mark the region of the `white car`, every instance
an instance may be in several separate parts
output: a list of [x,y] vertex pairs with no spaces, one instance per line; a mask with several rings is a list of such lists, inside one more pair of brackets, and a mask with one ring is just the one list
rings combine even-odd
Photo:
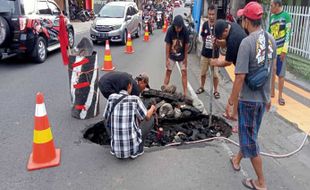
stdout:
[[111,2],[106,4],[99,12],[90,29],[90,36],[93,42],[109,40],[113,42],[121,42],[124,46],[127,41],[127,34],[129,33],[138,37],[141,35],[142,27],[142,15],[139,11],[135,2],[126,2],[120,1],[118,2]]

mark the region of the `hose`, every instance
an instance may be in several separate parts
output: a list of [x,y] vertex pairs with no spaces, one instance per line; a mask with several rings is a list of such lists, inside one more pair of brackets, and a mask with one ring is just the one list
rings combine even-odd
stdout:
[[[164,146],[166,147],[175,146],[183,144],[187,145],[201,143],[207,142],[215,140],[220,140],[224,141],[229,142],[238,147],[240,147],[240,145],[236,142],[228,138],[224,137],[211,137],[213,138],[209,138],[195,141],[185,142],[181,142],[171,143]],[[310,129],[305,135],[305,136],[300,146],[295,150],[289,153],[285,154],[274,154],[262,152],[260,152],[260,156],[261,155],[274,158],[286,158],[291,156],[295,154],[301,150],[305,144],[309,134],[310,134]]]

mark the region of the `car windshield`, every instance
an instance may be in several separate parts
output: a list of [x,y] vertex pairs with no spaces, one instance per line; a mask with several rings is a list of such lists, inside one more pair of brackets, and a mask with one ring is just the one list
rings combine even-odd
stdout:
[[37,0],[22,0],[21,3],[23,14],[27,15],[29,14],[33,14],[35,11],[35,5]]
[[16,12],[15,5],[15,1],[9,0],[0,0],[0,6],[1,4],[0,8],[0,12],[9,12],[14,13]]
[[105,6],[101,9],[99,13],[99,17],[110,18],[123,18],[124,16],[124,12],[125,8],[122,6],[111,5],[107,5]]

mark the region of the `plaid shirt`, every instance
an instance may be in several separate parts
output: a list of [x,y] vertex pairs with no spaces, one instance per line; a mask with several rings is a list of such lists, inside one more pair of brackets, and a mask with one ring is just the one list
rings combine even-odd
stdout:
[[[106,121],[110,113],[112,114],[109,122],[111,130],[111,151],[116,157],[121,158],[127,158],[134,155],[138,152],[140,143],[142,143],[142,135],[141,130],[138,126],[137,119],[142,120],[146,117],[147,111],[144,105],[139,97],[134,95],[129,95],[127,91],[122,90],[119,94],[111,94],[108,99],[107,104],[103,116]],[[111,113],[111,108],[114,102],[124,94],[128,95],[115,106],[113,113]]]

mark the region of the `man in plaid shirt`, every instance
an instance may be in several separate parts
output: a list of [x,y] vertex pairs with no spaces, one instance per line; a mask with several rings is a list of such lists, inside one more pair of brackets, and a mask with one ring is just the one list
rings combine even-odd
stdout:
[[[135,158],[140,155],[144,153],[143,149],[145,137],[152,128],[154,124],[154,120],[152,115],[155,111],[155,107],[153,104],[148,111],[139,97],[135,95],[130,95],[132,91],[132,84],[130,79],[125,82],[129,85],[123,87],[119,94],[114,93],[110,95],[108,99],[106,107],[103,115],[105,120],[109,119],[107,127],[111,130],[111,154],[116,156],[118,158]],[[112,107],[119,98],[124,98],[113,108],[115,109],[111,112]]]

